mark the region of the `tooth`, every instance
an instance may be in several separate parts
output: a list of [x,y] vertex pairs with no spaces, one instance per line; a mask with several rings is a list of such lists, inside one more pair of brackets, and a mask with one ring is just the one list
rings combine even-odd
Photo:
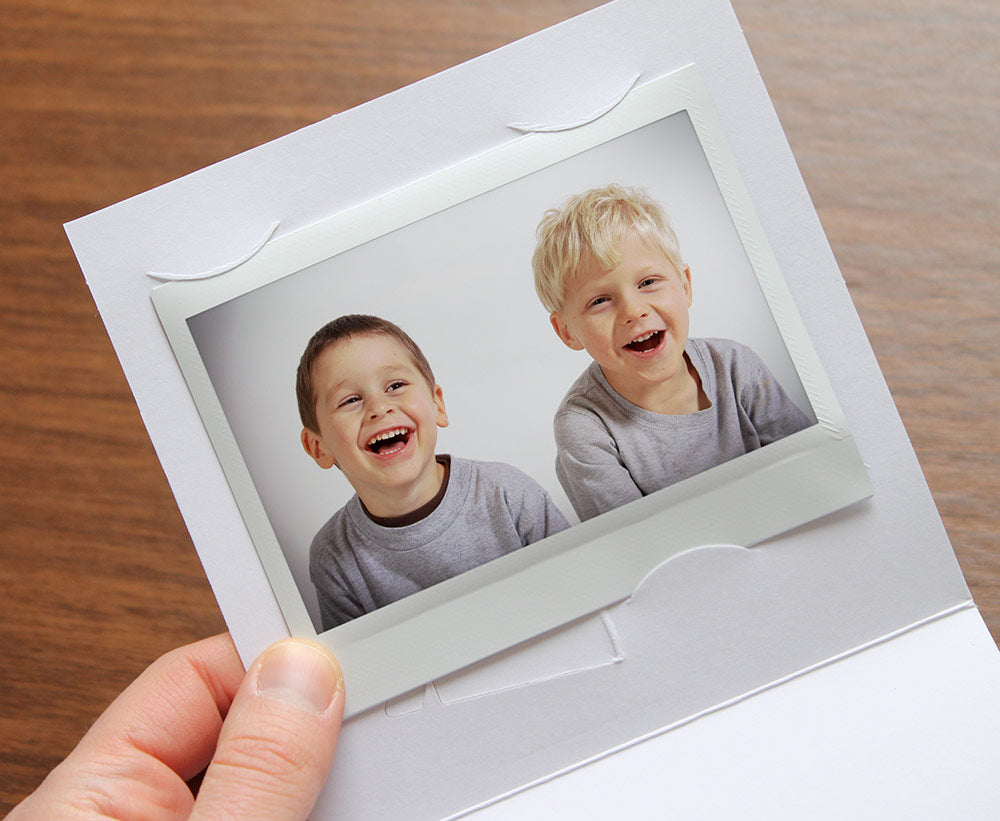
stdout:
[[368,444],[372,445],[378,442],[400,435],[405,435],[406,429],[400,427],[375,435],[369,440]]

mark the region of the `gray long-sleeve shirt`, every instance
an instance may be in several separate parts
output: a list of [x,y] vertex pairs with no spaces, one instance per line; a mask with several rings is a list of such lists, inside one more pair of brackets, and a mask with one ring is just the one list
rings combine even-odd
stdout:
[[541,486],[521,471],[507,464],[471,461],[452,457],[448,484],[441,502],[426,518],[401,527],[380,526],[365,513],[357,494],[318,531],[310,548],[310,574],[318,596],[324,630],[334,627],[567,528],[568,522]]
[[570,389],[555,415],[554,426],[557,449],[556,474],[582,521],[663,488],[810,426],[810,420],[789,398],[758,356],[747,346],[725,339],[689,339],[684,351],[701,377],[702,387],[712,406],[683,416],[650,412],[625,399],[609,384],[597,363],[592,363]]

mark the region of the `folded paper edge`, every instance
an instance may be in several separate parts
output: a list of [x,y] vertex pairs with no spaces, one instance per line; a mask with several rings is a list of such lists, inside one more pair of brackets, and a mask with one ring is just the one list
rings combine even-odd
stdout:
[[447,817],[445,821],[462,818],[519,793],[554,780],[568,773],[611,756],[646,741],[692,723],[706,716],[736,705],[762,693],[880,645],[886,644],[902,635],[912,632],[929,624],[970,609],[977,610],[974,600],[969,598],[943,610],[820,661],[687,716],[668,725],[635,738],[499,795]]

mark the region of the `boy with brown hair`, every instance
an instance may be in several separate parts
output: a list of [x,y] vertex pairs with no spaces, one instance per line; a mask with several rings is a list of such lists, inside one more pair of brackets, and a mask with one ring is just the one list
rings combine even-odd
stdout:
[[423,353],[408,335],[388,320],[366,315],[346,315],[332,321],[314,334],[300,360],[296,386],[304,449],[321,468],[339,467],[357,493],[319,530],[310,548],[310,575],[317,591],[324,630],[336,626],[566,528],[569,523],[538,484],[511,465],[468,460],[436,454],[437,428],[449,424],[442,392]]

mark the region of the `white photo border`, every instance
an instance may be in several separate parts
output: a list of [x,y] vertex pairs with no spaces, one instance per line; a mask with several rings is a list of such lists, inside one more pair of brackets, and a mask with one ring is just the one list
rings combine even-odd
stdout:
[[[770,248],[695,66],[689,66],[634,88],[618,106],[594,122],[563,132],[526,134],[499,147],[265,245],[257,255],[222,277],[163,285],[152,292],[153,303],[229,483],[290,634],[315,637],[336,652],[347,679],[348,714],[358,713],[415,687],[632,595],[644,578],[674,556],[703,545],[732,544],[747,547],[872,495],[871,485],[854,442]],[[818,423],[789,437],[548,538],[317,636],[312,622],[190,330],[187,319],[362,244],[680,111],[688,114]]]

